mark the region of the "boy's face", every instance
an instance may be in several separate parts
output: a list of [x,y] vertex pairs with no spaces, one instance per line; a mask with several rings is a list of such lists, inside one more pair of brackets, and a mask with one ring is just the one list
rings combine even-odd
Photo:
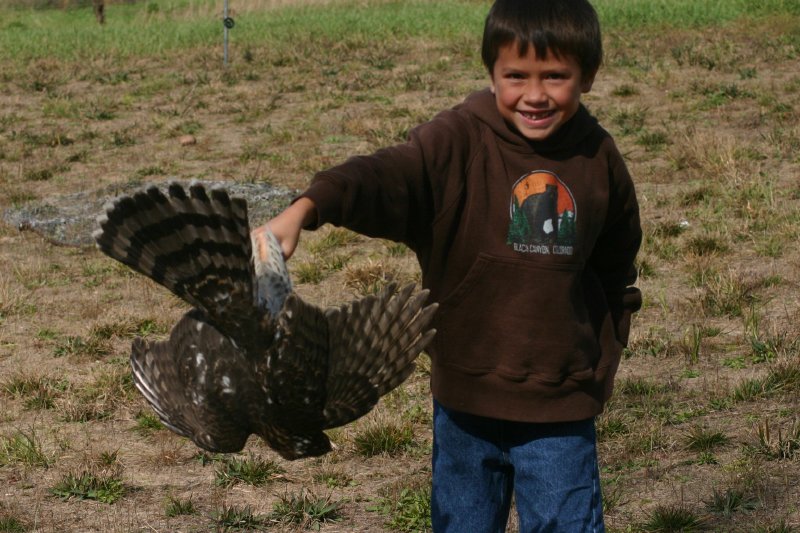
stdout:
[[497,108],[508,123],[513,124],[520,133],[529,140],[540,141],[548,138],[573,116],[579,107],[581,94],[590,91],[594,78],[594,72],[589,75],[582,75],[580,67],[574,58],[564,56],[559,58],[549,51],[545,59],[537,58],[533,46],[528,47],[525,55],[520,56],[518,44],[514,42],[499,49],[497,60],[494,65],[491,78],[491,88],[495,96]]

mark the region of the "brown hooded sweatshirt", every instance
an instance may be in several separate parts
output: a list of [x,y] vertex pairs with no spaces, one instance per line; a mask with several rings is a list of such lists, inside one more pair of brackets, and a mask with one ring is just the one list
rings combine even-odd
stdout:
[[315,202],[318,218],[313,228],[329,222],[368,235],[406,243],[418,256],[424,285],[441,305],[434,320],[438,333],[429,349],[432,359],[431,381],[433,396],[446,407],[471,414],[524,422],[551,422],[581,420],[599,414],[610,395],[621,352],[627,342],[631,314],[642,305],[633,262],[641,241],[638,206],[631,178],[612,138],[582,106],[572,119],[544,142],[530,142],[504,121],[489,90],[473,93],[461,104],[412,130],[408,142],[355,158],[317,175],[304,195]]

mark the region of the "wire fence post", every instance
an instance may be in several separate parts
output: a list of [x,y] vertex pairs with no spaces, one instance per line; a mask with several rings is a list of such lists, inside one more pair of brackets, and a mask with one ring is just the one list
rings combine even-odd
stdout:
[[224,39],[224,66],[227,67],[229,60],[229,30],[233,28],[235,23],[233,19],[229,15],[229,9],[228,0],[224,0],[223,15]]
[[223,22],[224,30],[224,66],[228,66],[228,48],[229,34],[229,30],[227,22],[228,18],[228,0],[224,0]]

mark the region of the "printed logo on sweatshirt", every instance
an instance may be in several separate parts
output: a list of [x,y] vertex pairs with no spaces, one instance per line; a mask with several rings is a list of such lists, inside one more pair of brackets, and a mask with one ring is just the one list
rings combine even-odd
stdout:
[[509,228],[507,242],[516,252],[546,255],[572,255],[574,251],[576,220],[576,206],[571,192],[555,174],[547,171],[537,170],[522,176],[512,187]]

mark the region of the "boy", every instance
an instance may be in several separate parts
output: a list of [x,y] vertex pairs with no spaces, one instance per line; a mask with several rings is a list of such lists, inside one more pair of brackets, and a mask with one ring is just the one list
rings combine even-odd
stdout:
[[434,322],[438,332],[429,350],[432,357],[431,384],[434,401],[432,520],[435,533],[504,532],[513,493],[522,533],[604,531],[593,422],[610,395],[621,352],[627,341],[631,315],[641,304],[633,262],[641,241],[638,207],[631,178],[613,140],[579,102],[582,94],[590,90],[602,57],[598,16],[587,0],[496,0],[486,19],[481,53],[492,85],[411,132],[409,142],[350,160],[319,174],[295,203],[268,223],[288,258],[295,249],[301,228],[313,229],[329,222],[364,234],[404,242],[418,255],[424,285],[440,306]]

